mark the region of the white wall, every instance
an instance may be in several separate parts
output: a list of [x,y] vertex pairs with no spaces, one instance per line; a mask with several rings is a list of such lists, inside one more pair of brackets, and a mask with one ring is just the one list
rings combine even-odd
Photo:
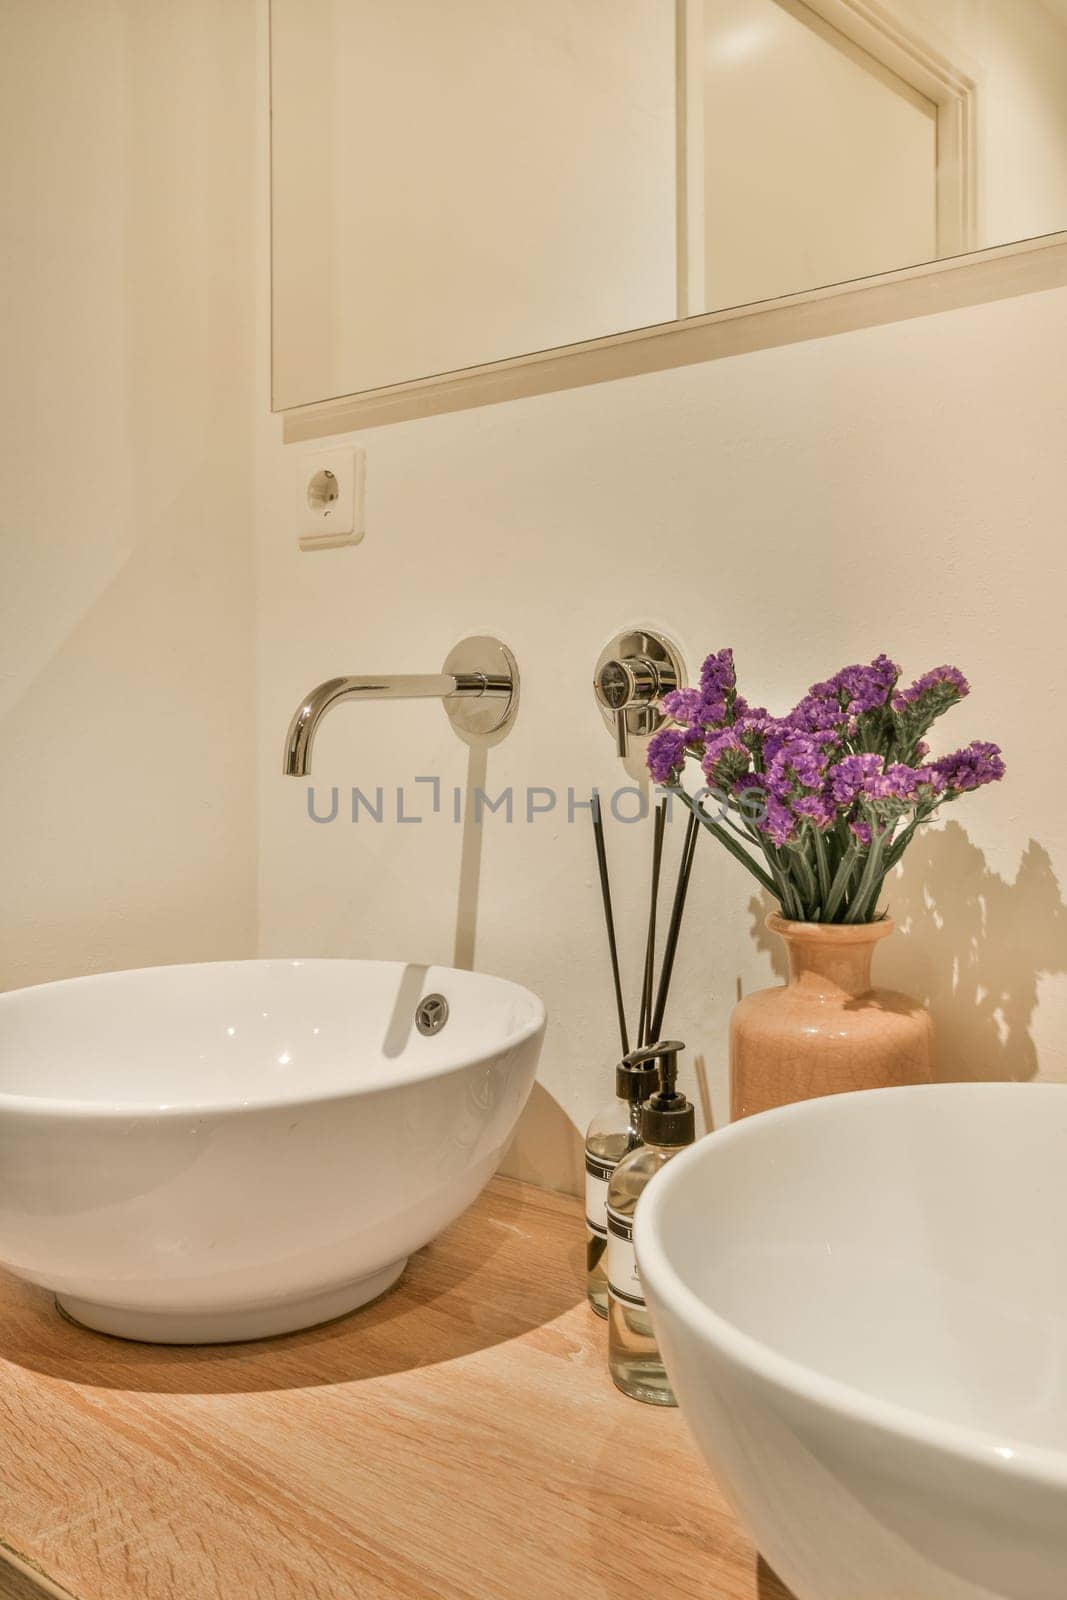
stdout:
[[98,969],[251,953],[255,940],[252,468],[254,13],[245,0],[103,0],[77,7],[60,0],[6,0],[0,61],[2,284],[0,288],[0,612],[0,842],[0,988]]
[[[885,648],[912,674],[948,660],[969,673],[974,694],[938,732],[945,750],[979,736],[1001,741],[1009,764],[1007,781],[960,804],[913,849],[889,905],[905,929],[880,961],[880,975],[929,999],[938,1021],[945,1076],[1067,1078],[1067,915],[1059,883],[1067,867],[1066,759],[1053,699],[1064,674],[1062,567],[1067,289],[703,365],[369,432],[369,534],[359,548],[301,556],[285,508],[303,447],[281,448],[262,384],[259,398],[261,614],[261,950],[450,960],[473,897],[460,879],[461,833],[444,814],[416,826],[308,822],[304,784],[278,776],[282,733],[301,692],[338,671],[437,670],[449,646],[466,631],[493,629],[513,647],[523,672],[523,704],[512,734],[488,756],[488,786],[612,787],[620,774],[588,686],[602,642],[627,620],[659,622],[682,640],[692,672],[706,649],[732,643],[751,696],[784,710],[815,677]],[[529,825],[486,819],[477,899],[476,964],[530,984],[546,998],[552,1016],[537,1093],[509,1163],[512,1170],[561,1187],[577,1181],[576,1134],[605,1093],[617,1047],[588,820],[569,827],[560,810]],[[705,840],[696,863],[691,912],[669,1023],[695,1053],[706,1055],[714,1114],[725,1116],[726,1019],[739,991],[774,978],[758,906],[740,869]],[[344,706],[321,729],[314,778],[318,786],[394,786],[431,772],[462,785],[467,759],[435,704]],[[636,978],[647,841],[635,827],[612,832],[631,978]]]

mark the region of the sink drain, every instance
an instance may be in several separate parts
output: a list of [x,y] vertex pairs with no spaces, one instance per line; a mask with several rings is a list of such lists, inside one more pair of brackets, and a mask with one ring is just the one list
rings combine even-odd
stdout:
[[444,1028],[449,1016],[449,1005],[443,994],[435,993],[424,998],[418,1005],[415,1015],[416,1028],[421,1035],[429,1037],[437,1034]]

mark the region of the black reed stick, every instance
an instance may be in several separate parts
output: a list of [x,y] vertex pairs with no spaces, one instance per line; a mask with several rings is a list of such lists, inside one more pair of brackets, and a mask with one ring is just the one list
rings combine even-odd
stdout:
[[696,813],[690,812],[680,860],[679,872],[664,949],[662,966],[653,1014],[650,1041],[660,1037],[686,900],[694,853],[700,825]]
[[614,985],[622,1054],[628,1054],[630,1047],[623,1000],[606,853],[605,840],[599,794],[594,792],[592,799],[592,820]]
[[657,805],[654,818],[652,864],[649,916],[647,930],[638,1037],[639,1046],[644,1047],[653,1041],[649,1030],[652,1019],[652,1010],[657,912],[666,816],[666,800],[661,800]]

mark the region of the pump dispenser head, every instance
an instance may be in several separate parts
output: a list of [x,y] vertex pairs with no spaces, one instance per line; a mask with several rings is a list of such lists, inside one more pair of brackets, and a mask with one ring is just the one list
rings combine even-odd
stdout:
[[631,1050],[614,1070],[614,1090],[619,1098],[637,1107],[659,1088],[659,1069],[656,1065],[656,1056],[660,1046],[652,1045],[644,1050]]
[[659,1081],[659,1074],[656,1062],[656,1048],[638,1049],[628,1053],[619,1063],[616,1069],[616,1095],[634,1106],[644,1102],[656,1091]]
[[678,1055],[686,1046],[680,1041],[662,1041],[649,1048],[648,1053],[655,1056],[658,1066],[659,1087],[643,1107],[640,1131],[645,1143],[663,1147],[677,1147],[691,1144],[695,1139],[695,1113],[693,1105],[677,1089]]

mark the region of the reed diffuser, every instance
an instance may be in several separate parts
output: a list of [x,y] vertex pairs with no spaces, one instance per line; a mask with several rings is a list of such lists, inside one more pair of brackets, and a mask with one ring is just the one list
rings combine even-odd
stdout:
[[605,1255],[607,1246],[607,1189],[619,1161],[640,1143],[640,1109],[659,1086],[651,1045],[660,1039],[700,825],[694,814],[689,816],[680,856],[658,978],[656,982],[657,930],[666,827],[667,800],[657,803],[653,820],[649,903],[636,1030],[632,1047],[622,983],[602,814],[598,795],[593,795],[592,820],[614,992],[621,1056],[616,1072],[616,1098],[598,1112],[588,1127],[585,1149],[587,1245],[587,1298],[598,1315],[608,1316],[608,1290]]

